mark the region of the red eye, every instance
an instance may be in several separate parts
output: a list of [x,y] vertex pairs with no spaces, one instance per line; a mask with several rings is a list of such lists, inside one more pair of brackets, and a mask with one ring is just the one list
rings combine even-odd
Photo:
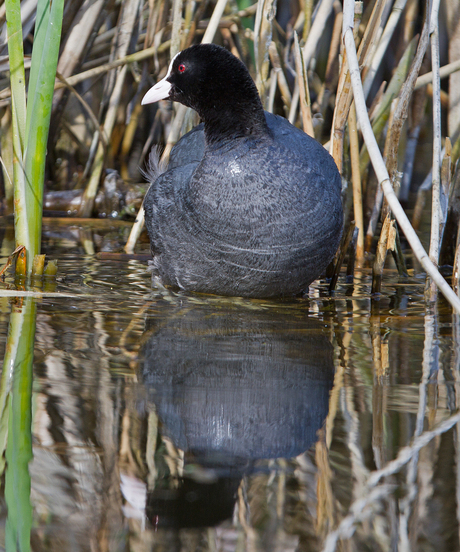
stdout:
[[178,66],[178,71],[181,73],[185,72],[186,68],[184,64],[183,63]]

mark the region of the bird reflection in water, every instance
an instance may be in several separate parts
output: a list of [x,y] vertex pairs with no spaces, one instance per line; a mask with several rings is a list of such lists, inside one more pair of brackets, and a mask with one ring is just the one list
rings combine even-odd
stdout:
[[213,526],[232,516],[237,492],[242,477],[255,471],[259,459],[292,458],[306,451],[316,440],[317,430],[322,426],[328,411],[329,394],[334,376],[333,349],[321,323],[304,315],[301,310],[281,304],[219,299],[184,299],[166,320],[152,316],[148,323],[150,335],[143,350],[141,376],[162,424],[161,430],[185,455],[180,481],[172,485],[157,480],[154,487],[147,494],[147,516],[156,527],[200,527]]

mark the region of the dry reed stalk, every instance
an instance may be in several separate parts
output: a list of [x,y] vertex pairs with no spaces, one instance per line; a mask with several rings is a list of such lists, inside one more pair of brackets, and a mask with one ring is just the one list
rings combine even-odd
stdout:
[[387,0],[376,0],[368,23],[366,26],[364,34],[360,42],[358,50],[358,57],[361,69],[364,77],[368,70],[372,57],[373,52],[380,33],[380,25]]
[[333,118],[330,141],[330,146],[329,151],[334,160],[341,175],[343,171],[343,151],[344,129],[348,115],[349,105],[348,105],[351,95],[351,81],[346,58],[344,58],[342,64],[337,90],[336,101]]
[[[379,219],[384,220],[388,213],[388,204],[382,212],[382,207],[384,196],[382,188],[377,186],[374,204],[371,213],[366,234],[365,252],[370,252],[372,247],[372,243],[377,227]],[[384,149],[383,158],[386,159],[390,146],[392,140],[391,127],[395,109],[395,104],[396,100],[393,100],[390,107],[390,111],[388,123],[388,129]],[[395,182],[392,181],[393,188],[395,188]],[[367,149],[366,151],[367,157],[368,158]]]
[[444,150],[444,155],[441,166],[441,187],[443,196],[446,200],[446,204],[445,206],[447,209],[447,199],[450,193],[452,178],[452,146],[450,138],[446,136]]
[[[457,235],[458,223],[453,228],[452,219],[452,209],[451,205],[457,198],[451,193],[452,189],[452,145],[450,139],[446,137],[445,142],[444,153],[441,165],[440,176],[441,199],[442,201],[441,208],[446,214],[441,222],[439,231],[440,235],[439,262],[441,265],[445,260],[448,264],[452,264],[452,257],[446,254],[446,251],[452,250],[453,246],[452,242],[456,240]],[[448,259],[445,259],[446,255]]]
[[317,128],[317,135],[321,137],[323,123],[333,90],[337,88],[337,78],[339,63],[339,58],[341,39],[342,22],[343,20],[341,5],[337,0],[334,4],[335,17],[325,74],[325,78],[318,96],[317,101],[319,108],[319,112],[321,115],[321,123]]
[[419,187],[417,191],[416,203],[415,203],[412,220],[412,225],[415,230],[419,229],[421,222],[427,195],[431,188],[432,176],[431,169],[429,173],[423,182]]
[[183,29],[181,35],[181,39],[180,50],[186,49],[186,45],[189,41],[189,35],[191,30],[191,26],[193,21],[193,13],[195,8],[195,4],[196,4],[195,0],[186,0],[184,12],[184,20],[182,25]]
[[414,165],[415,156],[422,124],[425,115],[426,97],[426,90],[414,91],[411,102],[411,116],[409,119],[409,125],[407,139],[406,150],[404,162],[403,175],[399,197],[401,201],[407,201],[409,196],[410,186]]
[[[99,129],[99,122],[91,107],[77,91],[73,86],[69,85],[67,81],[61,74],[57,73],[56,75],[56,79],[75,96],[92,122],[93,124],[94,130],[96,133]],[[98,133],[101,136],[98,136],[103,143],[104,147],[107,147],[106,135]]]
[[160,6],[160,2],[156,2],[155,0],[148,0],[148,17],[146,30],[143,47],[146,48],[153,43],[156,30],[157,23],[159,15]]
[[128,155],[131,149],[137,128],[140,120],[143,107],[140,103],[136,103],[122,138],[120,155],[121,159],[121,163],[120,176],[127,181],[130,179],[128,170],[127,161]]
[[364,81],[363,89],[365,97],[367,98],[369,94],[377,72],[389,45],[394,32],[405,7],[407,0],[396,0],[389,18],[381,37],[377,45]]
[[415,22],[417,21],[418,13],[419,9],[418,0],[408,0],[404,13],[403,32],[403,41],[406,45],[414,36],[415,32]]
[[348,251],[349,255],[347,263],[346,272],[346,282],[351,283],[354,281],[354,277],[356,260],[357,242],[359,233],[358,228],[355,227],[353,233],[352,238],[349,245]]
[[[335,105],[332,122],[329,151],[342,175],[343,169],[343,149],[344,131],[348,116],[348,112],[351,104],[351,83],[347,59],[345,52],[345,48],[342,48],[342,60],[337,88]],[[354,35],[356,40],[360,21],[361,21],[363,5],[362,2],[355,2],[354,9]],[[343,33],[343,13],[342,15],[342,35]]]
[[372,283],[371,294],[379,294],[381,291],[381,284],[383,273],[384,264],[388,250],[394,250],[395,246],[395,221],[391,219],[389,212],[385,218],[380,235],[374,260],[372,274]]
[[304,0],[304,9],[303,7],[304,21],[302,35],[302,40],[305,42],[307,39],[311,29],[312,18],[313,8],[313,0]]
[[232,32],[230,29],[231,28],[221,27],[220,30],[221,35],[232,54],[236,57],[240,59],[241,59],[241,56],[235,43]]
[[0,7],[0,25],[2,25],[5,23],[6,19],[6,6],[4,1]]
[[[460,71],[460,60],[458,60],[448,64],[444,66],[439,68],[439,78],[443,79],[455,73]],[[433,73],[434,72],[430,71],[418,77],[415,85],[414,89],[418,89],[423,87],[433,82]]]
[[281,63],[277,48],[276,43],[272,41],[270,45],[269,50],[270,60],[274,69],[276,73],[279,88],[284,105],[288,111],[291,103],[291,94],[289,88]]
[[[460,166],[457,162],[457,167],[450,185],[449,192],[448,213],[440,255],[440,263],[443,265],[455,265],[454,261],[457,247],[460,242],[460,234],[459,230],[460,218]],[[444,173],[449,173],[447,165],[452,164],[452,156],[448,160],[444,157],[442,175],[442,182],[448,182],[449,175]]]
[[269,70],[269,46],[272,40],[273,28],[273,21],[276,11],[276,4],[275,0],[260,0],[257,5],[257,9],[254,27],[254,52],[256,64],[256,77],[255,81],[260,95],[262,99],[262,103],[265,104],[266,88],[266,82],[268,78]]
[[[384,148],[383,155],[383,159],[386,160],[388,156],[388,153],[394,139],[393,134],[393,126],[394,114],[396,110],[398,100],[394,99],[391,104],[389,117],[388,122],[388,130],[386,135]],[[397,196],[398,195],[399,189],[399,176],[396,171],[391,178],[391,183]],[[380,219],[383,220],[386,216],[389,211],[388,203],[384,200]],[[389,174],[391,174],[389,170]],[[388,171],[388,164],[387,169]]]
[[314,138],[314,133],[311,110],[311,104],[305,65],[303,61],[303,55],[299,45],[297,33],[294,30],[294,43],[295,65],[297,76],[296,81],[299,87],[301,112],[304,132]]
[[[431,51],[433,78],[433,104],[432,108],[433,114],[433,151],[432,174],[432,196],[431,229],[429,255],[432,262],[437,265],[439,261],[439,254],[442,236],[442,230],[444,226],[447,213],[447,202],[444,196],[440,181],[441,161],[441,110],[440,87],[439,70],[440,64],[438,20],[439,14],[440,0],[433,0],[430,17],[430,29]],[[429,292],[427,288],[428,299],[432,301],[436,300],[437,294],[437,288],[434,281],[428,281]]]
[[350,151],[353,194],[353,205],[354,217],[358,234],[356,252],[356,260],[360,268],[364,260],[364,228],[363,205],[360,170],[359,169],[359,145],[356,112],[353,102],[349,112],[348,123],[350,146]]
[[395,248],[392,252],[393,258],[395,262],[398,272],[399,277],[408,278],[408,272],[403,253],[400,240],[399,231],[397,225],[395,225],[396,234],[395,237]]
[[[349,111],[352,99],[348,68],[344,59],[342,67],[337,94],[336,109],[334,113],[333,126],[331,137],[331,153],[341,170],[342,165],[343,147],[343,134]],[[369,22],[366,26],[365,31],[358,50],[359,67],[365,71],[370,61],[373,47],[378,35],[378,31],[385,4],[385,0],[376,0]],[[354,4],[354,20],[359,19],[361,15],[361,11],[355,12],[362,9],[358,2]],[[357,30],[353,24],[353,32],[355,39]]]
[[415,84],[429,41],[429,23],[426,18],[424,24],[415,55],[407,77],[400,92],[398,104],[395,111],[393,122],[394,129],[392,131],[394,139],[387,158],[387,167],[389,167],[389,174],[391,175],[395,173],[397,169],[397,158],[399,141],[403,125],[407,117],[409,104]]
[[[406,79],[414,53],[416,40],[414,38],[406,48],[388,85],[377,107],[374,108],[372,124],[373,133],[378,141],[384,131],[390,115],[392,102],[400,93],[405,79]],[[369,162],[369,154],[364,143],[360,155],[360,167],[362,178],[367,170]],[[388,133],[397,144],[391,147],[391,151],[399,146],[400,131],[399,124],[393,129],[389,129]],[[390,176],[392,176],[395,169],[391,166]]]
[[[129,46],[141,5],[141,0],[128,0],[123,6],[119,25],[117,45],[115,52],[115,57],[125,57]],[[91,175],[84,192],[81,205],[79,211],[79,216],[84,217],[89,217],[92,212],[103,168],[105,152],[101,142],[98,147],[91,171]],[[126,64],[118,72],[111,92],[110,99],[102,130],[107,140],[110,138],[115,124],[117,112],[123,90],[124,83],[127,70]]]
[[268,81],[270,85],[268,94],[266,102],[265,110],[269,112],[269,113],[273,113],[274,109],[274,105],[276,92],[277,88],[277,82],[276,71],[273,69],[271,69],[270,74]]
[[348,251],[354,235],[355,226],[355,222],[352,220],[347,231],[342,238],[338,251],[336,255],[336,260],[333,272],[329,286],[329,290],[330,292],[334,291],[337,283],[341,268],[343,264],[346,255]]
[[171,61],[180,50],[181,46],[181,39],[182,17],[182,10],[183,4],[182,0],[173,0],[172,15],[172,27],[171,36],[170,57]]
[[[61,51],[57,68],[57,72],[65,78],[71,76],[80,63],[84,53],[87,51],[91,36],[97,27],[96,23],[100,16],[101,12],[106,6],[107,0],[86,0],[83,4],[76,15],[69,33],[66,38],[64,46]],[[53,112],[55,113],[58,105],[59,105],[64,94],[64,87],[55,91],[53,99]]]
[[[460,12],[457,0],[446,0],[445,7],[443,2],[443,8],[446,13],[446,19],[448,47],[448,60],[451,62],[456,62],[460,71]],[[448,85],[449,103],[447,125],[447,134],[452,138],[453,142],[458,139],[460,132],[460,72],[450,74]],[[455,162],[460,155],[460,144],[458,144],[458,152],[454,151],[453,158]],[[443,68],[440,68],[440,75],[442,79]]]
[[417,258],[427,272],[435,281],[448,301],[456,311],[460,313],[460,300],[444,279],[428,257],[417,235],[412,227],[393,190],[385,164],[382,158],[369,121],[364,97],[362,89],[362,85],[352,29],[353,23],[353,13],[354,3],[346,0],[344,11],[344,38],[350,70],[354,97],[357,108],[358,119],[363,133],[363,137],[366,142],[377,177],[383,189],[386,198],[395,217]]
[[[306,71],[315,52],[322,33],[333,7],[334,0],[320,0],[319,8],[318,8],[315,19],[303,49],[303,58]],[[288,119],[293,124],[295,124],[297,108],[299,100],[299,90],[298,83],[296,83],[292,97],[291,107]]]

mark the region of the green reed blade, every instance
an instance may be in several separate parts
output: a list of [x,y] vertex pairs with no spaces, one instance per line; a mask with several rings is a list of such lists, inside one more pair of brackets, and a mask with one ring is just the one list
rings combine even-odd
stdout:
[[13,152],[13,183],[15,203],[15,227],[16,243],[25,245],[29,250],[29,242],[28,219],[26,210],[25,189],[24,156],[26,133],[26,105],[25,82],[24,60],[21,17],[19,0],[5,0],[8,40],[8,48],[10,68],[10,77],[12,104]]
[[[39,75],[42,65],[42,60],[48,28],[50,21],[51,8],[49,0],[39,0],[37,6],[36,20],[34,34],[34,40],[31,61],[31,65],[28,86],[28,102],[35,97]],[[26,136],[29,136],[31,120],[35,115],[32,109],[28,109],[26,123]],[[59,42],[57,46],[59,49]],[[59,36],[60,39],[60,31]],[[53,81],[54,84],[54,76]]]
[[29,190],[26,195],[31,237],[31,253],[28,257],[27,266],[30,273],[34,256],[40,253],[43,194],[46,154],[55,78],[59,52],[64,0],[55,0],[51,3],[47,0],[40,0],[37,10],[37,15],[40,19],[32,55],[31,82],[29,86],[27,126],[27,145],[25,157],[26,176]]

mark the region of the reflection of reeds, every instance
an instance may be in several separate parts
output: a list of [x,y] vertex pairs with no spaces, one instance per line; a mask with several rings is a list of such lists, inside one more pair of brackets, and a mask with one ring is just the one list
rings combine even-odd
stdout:
[[37,304],[34,298],[29,297],[18,300],[12,307],[8,330],[8,334],[0,387],[0,449],[2,460],[5,453],[6,465],[4,460],[0,463],[0,473],[5,479],[5,500],[8,511],[5,542],[6,547],[26,551],[30,550],[30,542],[32,523],[32,507],[30,499],[31,480],[29,470],[29,463],[32,458],[32,401],[33,359]]
[[[312,3],[305,1],[298,13],[293,11],[281,21],[274,20],[275,4],[266,1],[241,9],[225,0],[216,3],[162,0],[145,3],[133,0],[109,6],[102,0],[78,3],[64,13],[64,31],[58,69],[59,77],[66,88],[57,81],[53,109],[48,176],[55,188],[84,187],[80,212],[84,217],[91,214],[104,167],[117,168],[125,180],[140,178],[136,168],[145,162],[145,142],[165,144],[164,158],[168,157],[172,146],[190,126],[190,119],[181,105],[170,112],[160,106],[153,122],[149,118],[149,110],[140,107],[141,96],[151,82],[149,74],[153,69],[155,81],[164,75],[171,56],[191,43],[215,41],[224,44],[248,64],[267,108],[287,116],[293,123],[303,127],[322,141],[329,135],[331,152],[344,176],[353,173],[355,187],[348,187],[345,194],[354,198],[354,216],[360,231],[356,250],[359,265],[368,260],[376,245],[382,198],[372,180],[367,149],[363,144],[360,155],[360,183],[356,169],[356,148],[360,141],[359,132],[353,131],[350,145],[344,140],[347,121],[351,129],[356,128],[352,114],[348,117],[352,96],[347,57],[342,47],[341,65],[337,63],[342,15],[340,3],[323,0],[312,11]],[[429,41],[428,24],[418,40],[416,20],[425,18],[424,7],[408,0],[376,0],[361,14],[357,5],[354,39],[358,46],[358,58],[364,85],[364,94],[371,106],[373,130],[379,142],[387,140],[386,164],[393,186],[398,181],[398,171],[404,166],[408,175],[412,172],[414,154],[424,120],[425,94],[414,94],[414,90],[431,82],[419,74],[424,62]],[[434,84],[430,93],[433,105],[435,146],[432,177],[434,197],[430,258],[436,264],[442,239],[456,243],[457,228],[449,228],[450,235],[443,236],[447,205],[439,211],[437,196],[442,197],[440,145],[441,92],[438,77],[437,12],[436,1],[431,22]],[[12,197],[7,174],[11,173],[12,162],[5,136],[11,135],[8,88],[4,79],[0,94],[5,196]],[[451,172],[455,169],[459,149],[458,141],[453,141]],[[408,176],[403,182],[403,199],[407,202],[410,182]],[[388,126],[392,101],[396,98],[394,117]],[[367,259],[363,255],[365,227],[367,231]],[[454,139],[459,135],[458,125],[450,124]],[[459,69],[455,61],[441,75]],[[448,186],[444,186],[444,197],[448,196]],[[371,202],[374,206],[372,217],[369,212]],[[445,263],[454,264],[452,255]],[[302,38],[297,45],[296,32]]]
[[[78,312],[72,300],[56,297],[41,304],[37,326],[34,440],[35,461],[31,466],[34,511],[34,538],[52,548],[72,541],[102,549],[117,548],[116,544],[147,550],[197,550],[282,551],[359,550],[458,550],[458,520],[456,506],[459,497],[458,446],[459,323],[457,314],[451,320],[446,308],[423,311],[423,286],[417,285],[397,304],[397,291],[390,299],[386,294],[369,314],[370,297],[358,290],[350,297],[323,298],[330,308],[310,313],[327,324],[335,345],[336,371],[326,422],[313,449],[291,460],[258,460],[258,472],[245,475],[238,491],[236,515],[213,530],[197,529],[172,530],[142,522],[142,517],[127,519],[120,495],[120,473],[137,479],[143,487],[176,490],[183,473],[183,455],[165,435],[164,427],[142,386],[133,385],[132,355],[120,356],[120,325],[127,328],[135,307],[117,309],[125,289],[111,292],[107,302],[80,296]],[[142,288],[136,299],[144,299],[149,279],[125,265],[124,280]],[[164,322],[164,295],[153,306],[157,322],[149,331],[156,331]],[[142,342],[143,325],[130,325],[130,344]],[[304,317],[308,303],[287,306],[295,317]],[[68,526],[67,499],[78,522]],[[8,370],[2,373],[8,391]],[[97,259],[90,272],[97,274]],[[263,303],[251,308],[268,308]],[[409,308],[404,302],[410,294]],[[367,279],[360,284],[370,287]]]

